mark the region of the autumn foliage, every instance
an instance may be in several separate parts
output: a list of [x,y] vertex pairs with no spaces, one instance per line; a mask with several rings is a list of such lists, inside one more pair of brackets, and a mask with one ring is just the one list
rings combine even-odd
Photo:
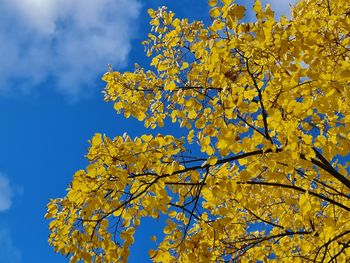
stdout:
[[[144,43],[147,53],[152,58],[151,71],[136,65],[134,72],[107,72],[103,78],[107,83],[105,90],[105,100],[113,103],[115,110],[127,118],[131,116],[143,122],[150,131],[141,137],[131,138],[126,134],[112,138],[99,134],[93,136],[87,157],[90,163],[85,170],[77,171],[65,197],[51,200],[46,217],[51,219],[49,241],[56,251],[69,256],[72,262],[112,262],[127,261],[130,246],[134,243],[134,233],[143,217],[157,218],[162,214],[168,218],[162,235],[157,239],[158,248],[149,252],[150,259],[156,262],[299,262],[350,262],[350,180],[348,167],[350,144],[350,2],[346,0],[302,0],[293,8],[291,18],[283,17],[276,22],[272,9],[255,1],[256,20],[242,23],[246,9],[231,0],[209,0],[211,25],[202,22],[176,18],[174,13],[164,8],[148,11],[151,18],[152,32]],[[177,138],[177,133],[152,135],[152,130],[165,125],[180,126],[187,136]]]

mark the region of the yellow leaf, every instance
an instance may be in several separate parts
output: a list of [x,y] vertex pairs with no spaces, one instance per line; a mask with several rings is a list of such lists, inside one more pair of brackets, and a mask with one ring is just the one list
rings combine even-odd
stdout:
[[255,0],[255,2],[253,6],[253,10],[254,10],[258,19],[260,19],[262,16],[262,6],[260,0]]
[[186,62],[184,62],[181,67],[180,70],[183,70],[189,67],[189,64]]
[[172,91],[176,89],[176,85],[172,80],[170,83],[165,86],[164,90]]
[[152,140],[153,136],[151,134],[147,135],[146,136],[145,134],[141,136],[141,139],[146,142],[150,142]]
[[170,211],[168,215],[170,215],[168,216],[172,218],[176,217],[177,213],[176,211]]
[[101,144],[102,142],[102,134],[98,133],[96,133],[93,137],[91,142],[92,146],[96,146]]
[[222,139],[220,139],[219,141],[218,139],[217,145],[216,145],[218,149],[224,149],[228,147],[228,142],[226,140]]
[[224,4],[225,5],[229,5],[235,0],[222,0],[222,1]]
[[217,5],[217,0],[209,0],[208,3],[209,6],[213,7]]
[[191,130],[188,134],[187,139],[189,143],[192,143],[193,142],[194,134],[194,130]]
[[191,119],[195,119],[197,117],[197,113],[193,110],[192,110],[188,112],[188,118]]
[[147,11],[150,17],[153,18],[155,17],[155,11],[153,9],[149,8],[148,10],[147,8]]
[[229,15],[235,17],[233,18],[239,20],[243,18],[244,18],[245,14],[245,10],[246,10],[244,6],[238,5],[236,4],[234,5],[230,8]]
[[172,165],[170,165],[166,167],[166,172],[167,174],[172,175],[174,171],[174,166]]
[[216,164],[218,160],[219,159],[215,156],[210,156],[207,161],[208,164],[211,165],[211,166]]
[[164,71],[168,69],[168,63],[164,62],[160,62],[157,66],[157,70],[160,71]]
[[149,252],[148,252],[151,259],[153,259],[157,256],[158,252],[155,250],[149,250]]
[[342,71],[340,75],[341,78],[347,80],[349,80],[350,78],[350,70],[348,69],[346,69]]
[[215,20],[214,21],[212,25],[212,27],[215,31],[219,31],[223,29],[225,25],[224,23],[217,19]]
[[216,18],[220,16],[221,12],[221,8],[217,7],[213,8],[212,8],[209,13],[210,13],[210,16],[214,18]]

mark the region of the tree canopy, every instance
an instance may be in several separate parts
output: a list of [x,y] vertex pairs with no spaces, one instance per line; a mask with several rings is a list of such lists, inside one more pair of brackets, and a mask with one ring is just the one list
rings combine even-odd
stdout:
[[152,62],[149,70],[136,65],[134,71],[121,73],[111,69],[102,77],[107,84],[104,93],[106,102],[112,102],[116,111],[127,118],[132,116],[142,122],[150,130],[167,125],[181,128],[187,135],[147,133],[133,139],[126,134],[112,138],[99,134],[94,134],[87,156],[89,166],[76,172],[65,197],[50,200],[46,217],[51,219],[49,241],[56,251],[69,256],[72,262],[126,262],[135,232],[143,217],[157,218],[162,215],[167,218],[163,236],[159,237],[157,249],[149,251],[150,259],[156,262],[303,262],[350,262],[350,180],[348,167],[350,143],[350,35],[350,2],[346,0],[302,0],[293,7],[290,19],[284,16],[277,21],[269,5],[264,6],[257,0],[254,5],[255,21],[247,22],[244,18],[247,9],[231,0],[209,0],[211,24],[178,18],[164,7],[157,10],[148,10],[151,20],[151,32],[143,43]]

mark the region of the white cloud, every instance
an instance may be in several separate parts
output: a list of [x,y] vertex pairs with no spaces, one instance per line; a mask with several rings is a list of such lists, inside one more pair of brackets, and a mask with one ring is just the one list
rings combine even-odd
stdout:
[[65,8],[69,2],[62,0],[60,4],[58,1],[46,0],[8,0],[10,5],[16,10],[23,20],[23,18],[28,22],[28,26],[36,29],[43,33],[49,34],[50,33],[54,33],[55,27],[55,22],[59,15],[63,13]]
[[12,203],[13,191],[11,188],[9,180],[7,177],[1,174],[0,175],[0,212],[8,210],[11,207]]
[[12,263],[19,263],[21,260],[21,253],[19,249],[14,245],[8,228],[3,226],[0,226],[0,256],[1,262]]
[[130,43],[136,32],[135,28],[141,5],[138,0],[5,0],[0,0],[0,10],[4,10],[0,19],[0,72],[0,92],[28,92],[36,86],[46,81],[49,77],[53,77],[55,83],[49,83],[63,93],[74,97],[87,92],[93,80],[100,76],[98,74],[106,69],[108,64],[119,66],[125,65],[131,47]]

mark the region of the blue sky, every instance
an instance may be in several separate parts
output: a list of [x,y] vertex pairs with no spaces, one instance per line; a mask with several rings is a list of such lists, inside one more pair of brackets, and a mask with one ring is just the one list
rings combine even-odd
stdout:
[[[128,132],[131,136],[141,135],[144,131],[142,124],[133,120],[124,120],[121,116],[117,116],[110,105],[103,102],[102,90],[105,85],[100,79],[110,63],[117,70],[130,70],[136,62],[146,67],[148,62],[140,42],[146,38],[149,29],[146,9],[166,5],[179,16],[208,21],[208,13],[207,1],[200,0],[191,1],[179,0],[175,1],[103,0],[0,0],[0,71],[0,154],[0,261],[10,263],[69,262],[63,256],[54,253],[47,243],[48,229],[44,216],[48,199],[63,196],[74,172],[87,164],[84,156],[88,147],[88,141],[95,132],[105,133],[111,137]],[[146,262],[151,233],[161,231],[156,226],[156,221],[146,220],[137,233],[136,243],[132,250],[130,262]],[[280,14],[287,13],[289,1],[273,0],[271,5]],[[249,6],[253,1],[243,1]]]

